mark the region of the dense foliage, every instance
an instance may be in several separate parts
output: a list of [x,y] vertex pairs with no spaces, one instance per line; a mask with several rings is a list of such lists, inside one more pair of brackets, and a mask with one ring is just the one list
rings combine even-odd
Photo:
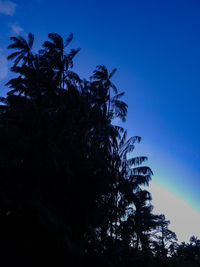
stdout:
[[138,135],[127,139],[127,130],[112,123],[117,119],[126,120],[127,106],[121,99],[125,93],[119,91],[111,80],[117,69],[110,72],[102,65],[97,66],[89,80],[82,79],[73,70],[73,59],[80,49],[73,49],[66,51],[73,37],[72,33],[65,41],[57,33],[50,33],[38,53],[32,51],[34,37],[29,33],[27,42],[23,37],[11,37],[12,42],[8,48],[15,50],[7,57],[15,62],[11,68],[15,75],[7,84],[9,88],[6,98],[1,97],[0,116],[0,176],[0,247],[1,259],[7,262],[7,266],[46,266],[51,263],[57,266],[117,266],[121,267],[136,266],[191,266],[197,266],[200,258],[200,241],[193,237],[190,244],[178,245],[175,233],[168,229],[169,222],[164,215],[156,215],[152,213],[151,194],[143,188],[149,184],[152,174],[151,169],[144,164],[148,157],[133,157],[134,145],[142,140]]

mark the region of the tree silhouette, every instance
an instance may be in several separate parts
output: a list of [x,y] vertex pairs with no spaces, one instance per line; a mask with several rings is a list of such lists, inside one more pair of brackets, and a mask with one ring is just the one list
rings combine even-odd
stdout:
[[[157,242],[153,242],[156,252],[159,256],[166,257],[167,257],[169,246],[170,248],[170,245],[176,244],[177,239],[176,234],[172,231],[168,229],[168,228],[170,221],[168,221],[166,220],[164,215],[163,214],[159,216],[158,227],[156,231],[157,235]],[[172,246],[171,246],[171,250],[172,248]]]
[[11,39],[13,42],[13,44],[9,45],[8,48],[10,49],[14,49],[19,50],[9,55],[8,57],[9,61],[11,59],[15,59],[14,62],[13,68],[17,66],[20,62],[23,62],[23,66],[24,65],[28,64],[29,66],[31,64],[33,59],[32,48],[34,40],[34,38],[33,34],[29,33],[28,36],[28,41],[27,41],[22,37],[21,36],[17,37],[11,37]]
[[[176,266],[175,261],[182,263],[183,258],[196,264],[199,257],[199,239],[192,237],[189,244],[176,245],[176,234],[168,229],[169,221],[166,221],[164,215],[156,215],[152,214],[151,195],[143,186],[148,186],[153,174],[150,168],[144,164],[147,160],[146,156],[134,157],[135,145],[141,141],[141,137],[137,136],[127,138],[127,131],[122,127],[113,124],[116,118],[125,121],[127,113],[127,104],[121,100],[124,94],[118,90],[111,80],[117,69],[110,71],[103,65],[98,65],[89,80],[81,80],[78,74],[73,71],[73,61],[80,49],[66,50],[74,37],[71,33],[65,40],[56,33],[50,33],[39,52],[32,53],[33,35],[29,32],[27,41],[22,37],[11,37],[12,44],[7,48],[16,50],[7,58],[15,61],[11,69],[17,75],[6,84],[9,88],[6,98],[1,97],[0,116],[0,170],[1,174],[0,187],[0,226],[2,260],[7,259],[8,266],[32,266],[53,264],[57,266],[113,266],[117,267],[142,266]],[[196,258],[193,262],[191,255]]]
[[64,88],[66,82],[70,82],[74,80],[80,81],[80,79],[77,74],[69,70],[74,67],[73,66],[73,59],[76,54],[81,50],[79,49],[71,49],[71,50],[68,54],[66,53],[65,52],[66,47],[69,45],[73,38],[73,34],[71,32],[68,37],[65,41],[64,41],[62,37],[56,33],[49,33],[48,37],[49,37],[50,41],[45,41],[43,45],[44,49],[40,50],[40,54],[43,55],[44,61],[48,61],[48,65],[50,65],[53,69],[56,75],[59,82],[59,86],[60,88]]

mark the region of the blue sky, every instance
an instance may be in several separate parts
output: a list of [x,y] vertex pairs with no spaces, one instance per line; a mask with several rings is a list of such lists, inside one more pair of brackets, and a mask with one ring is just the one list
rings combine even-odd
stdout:
[[[36,36],[35,49],[46,39],[49,32],[56,32],[65,37],[71,32],[75,33],[72,48],[82,47],[75,61],[75,69],[79,72],[81,77],[89,77],[97,64],[105,64],[109,69],[118,68],[114,81],[119,89],[126,92],[124,99],[128,104],[129,108],[127,120],[124,126],[128,129],[129,136],[138,135],[142,136],[142,143],[136,147],[136,154],[143,154],[149,157],[148,163],[153,170],[154,174],[153,180],[156,185],[161,187],[187,203],[196,212],[200,214],[200,138],[199,111],[200,84],[200,2],[196,0],[180,1],[126,0],[120,1],[108,0],[97,1],[87,0],[65,1],[59,0],[55,1],[49,0],[15,0],[11,1],[0,0],[0,84],[3,95],[5,91],[3,84],[9,79],[8,64],[5,57],[9,52],[5,49],[9,43],[9,36],[31,32]],[[162,203],[164,214],[166,203],[162,199],[156,201]]]

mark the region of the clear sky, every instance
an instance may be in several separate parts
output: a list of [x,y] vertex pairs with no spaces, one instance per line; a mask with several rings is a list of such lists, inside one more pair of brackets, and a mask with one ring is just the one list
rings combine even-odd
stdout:
[[[2,86],[9,78],[6,47],[9,43],[9,35],[25,35],[29,32],[34,33],[36,40],[35,49],[46,39],[49,32],[56,32],[65,37],[71,32],[75,33],[72,48],[82,47],[75,61],[75,69],[79,72],[81,77],[89,77],[97,64],[104,64],[110,69],[116,67],[118,71],[115,76],[114,80],[118,88],[126,93],[124,100],[129,104],[127,121],[124,125],[128,130],[130,136],[137,135],[142,136],[142,143],[136,147],[137,154],[147,155],[149,159],[148,163],[154,173],[153,182],[151,188],[152,192],[165,191],[171,199],[171,206],[181,217],[180,209],[173,205],[172,199],[186,203],[188,210],[183,204],[182,208],[187,215],[189,209],[200,217],[200,127],[199,123],[200,105],[200,2],[196,0],[169,0],[165,1],[141,0],[104,0],[100,1],[90,0],[63,1],[43,0],[0,0],[0,84],[3,95],[6,89]],[[176,230],[179,222],[170,213],[162,193],[154,199],[155,210],[159,205],[173,224],[176,220]],[[195,234],[200,236],[200,226],[199,231],[195,228]]]

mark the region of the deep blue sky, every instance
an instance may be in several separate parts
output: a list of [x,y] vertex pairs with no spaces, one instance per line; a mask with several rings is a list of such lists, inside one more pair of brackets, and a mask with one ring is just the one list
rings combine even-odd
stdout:
[[[124,1],[110,0],[95,1],[89,0],[64,1],[42,0],[12,0],[16,5],[10,5],[8,1],[0,0],[0,60],[7,54],[6,48],[9,43],[9,36],[19,33],[23,35],[29,32],[34,33],[36,40],[35,45],[36,49],[45,39],[49,32],[57,32],[64,37],[73,31],[74,37],[71,47],[76,48],[81,46],[81,51],[75,61],[75,69],[80,73],[81,77],[89,77],[97,64],[105,64],[111,71],[115,66],[118,70],[115,76],[114,80],[118,88],[126,93],[124,100],[128,103],[129,109],[127,121],[124,126],[128,128],[129,136],[138,135],[142,136],[142,143],[136,148],[137,154],[143,154],[149,156],[149,164],[154,173],[154,181],[177,195],[200,211],[200,178],[200,127],[199,123],[200,107],[200,2],[196,0],[180,1],[122,0]],[[1,88],[10,75],[4,76],[0,81]],[[6,4],[8,9],[4,10]],[[1,12],[2,4],[4,8]]]

